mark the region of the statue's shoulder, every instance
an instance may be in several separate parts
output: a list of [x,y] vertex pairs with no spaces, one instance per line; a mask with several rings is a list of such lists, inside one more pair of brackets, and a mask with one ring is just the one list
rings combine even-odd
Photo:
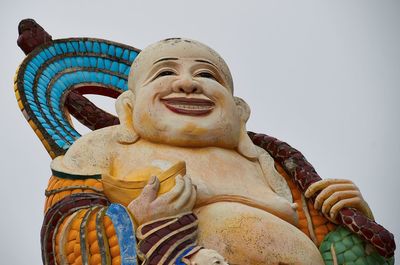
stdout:
[[86,175],[102,174],[108,169],[111,162],[111,154],[118,143],[115,136],[116,127],[120,125],[118,125],[96,130],[85,135],[84,135],[74,142],[74,143],[65,154],[54,159],[51,165],[52,169],[58,171],[71,174]]

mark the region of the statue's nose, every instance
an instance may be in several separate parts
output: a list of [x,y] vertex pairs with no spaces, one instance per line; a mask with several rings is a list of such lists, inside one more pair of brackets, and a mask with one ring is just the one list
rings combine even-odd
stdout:
[[188,94],[193,93],[201,93],[202,91],[200,84],[195,80],[189,76],[183,76],[173,82],[172,87],[173,91],[179,93],[184,93]]

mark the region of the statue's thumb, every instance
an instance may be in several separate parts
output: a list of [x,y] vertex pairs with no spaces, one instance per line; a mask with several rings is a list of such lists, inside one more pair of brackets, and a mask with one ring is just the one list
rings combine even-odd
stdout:
[[160,184],[158,179],[156,176],[152,176],[149,180],[146,186],[144,187],[142,192],[140,196],[142,199],[143,200],[149,203],[155,200],[156,199]]

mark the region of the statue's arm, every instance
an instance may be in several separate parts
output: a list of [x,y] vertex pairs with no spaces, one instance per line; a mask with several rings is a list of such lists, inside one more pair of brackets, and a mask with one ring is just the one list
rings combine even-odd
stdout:
[[122,264],[136,264],[136,248],[134,222],[127,208],[119,204],[112,204],[104,194],[101,174],[109,165],[109,157],[103,155],[113,137],[108,128],[88,134],[82,137],[74,143],[65,155],[54,159],[51,166],[53,174],[46,190],[45,216],[41,234],[42,253],[44,264],[121,264],[121,260],[126,262]]
[[121,260],[136,260],[135,239],[133,222],[127,209],[119,204],[111,204],[104,195],[101,180],[92,176],[85,178],[81,175],[62,174],[51,177],[46,192],[45,216],[41,233],[42,255],[44,264],[120,264]]

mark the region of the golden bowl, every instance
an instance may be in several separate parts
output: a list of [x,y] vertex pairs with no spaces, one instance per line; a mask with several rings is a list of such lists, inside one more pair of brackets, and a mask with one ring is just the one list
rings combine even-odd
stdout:
[[186,163],[183,161],[179,161],[168,169],[162,172],[157,167],[157,170],[147,170],[138,172],[136,176],[134,171],[130,176],[132,180],[128,180],[118,179],[112,176],[107,174],[103,174],[102,179],[104,192],[108,199],[113,203],[119,203],[126,206],[133,200],[139,196],[143,189],[146,185],[151,177],[155,175],[161,183],[159,188],[158,195],[164,194],[170,190],[175,186],[175,177],[178,175],[184,176],[186,173]]

